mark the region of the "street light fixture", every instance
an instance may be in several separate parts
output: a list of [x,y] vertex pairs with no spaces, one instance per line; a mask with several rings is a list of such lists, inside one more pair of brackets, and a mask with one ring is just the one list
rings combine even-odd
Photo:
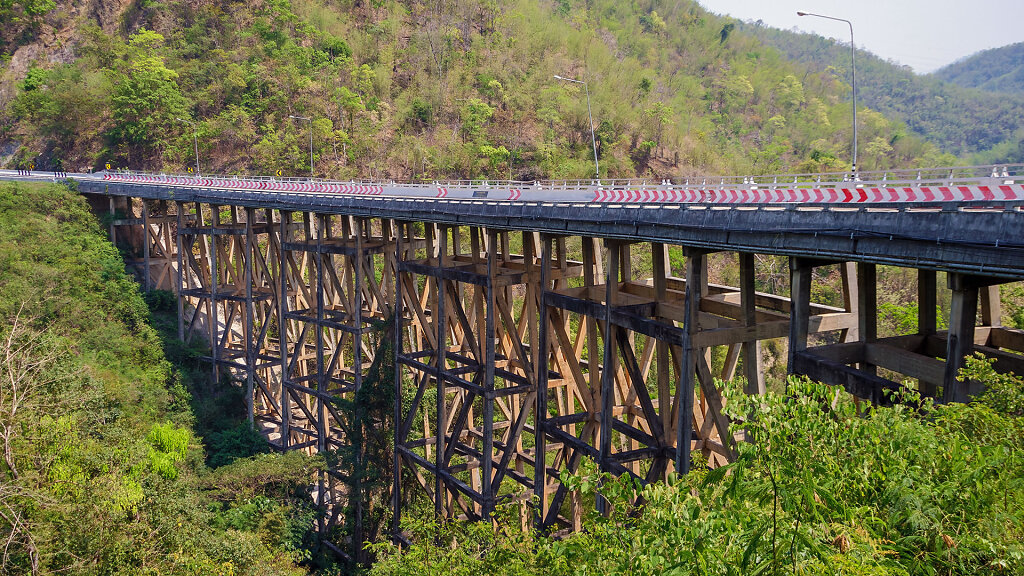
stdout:
[[175,119],[186,124],[193,126],[194,136],[194,148],[195,154],[196,172],[196,176],[199,177],[200,175],[198,148],[197,125],[193,122],[179,117]]
[[310,153],[310,177],[312,180],[314,176],[313,165],[313,141],[312,122],[311,118],[293,115],[289,115],[289,118],[307,121],[309,124]]
[[596,146],[596,139],[595,134],[589,94],[589,90],[587,82],[554,74],[555,79],[584,85],[586,94],[590,127],[592,138],[592,143],[594,155],[595,167],[595,178],[600,180],[600,175],[598,158]]
[[853,105],[853,162],[852,171],[856,179],[857,171],[857,96],[856,79],[855,50],[853,30],[852,22],[848,20],[819,14],[798,11],[797,16],[810,16],[837,21],[848,23],[851,39],[851,61]]

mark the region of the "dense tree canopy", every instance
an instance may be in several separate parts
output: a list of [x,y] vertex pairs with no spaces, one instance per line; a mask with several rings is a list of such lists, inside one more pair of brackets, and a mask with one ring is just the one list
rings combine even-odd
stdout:
[[[125,14],[124,35],[83,24],[75,32],[75,58],[65,64],[38,63],[28,71],[8,112],[9,133],[22,144],[16,156],[46,167],[61,161],[82,165],[180,170],[193,162],[192,129],[178,118],[197,121],[201,162],[215,172],[306,172],[309,130],[313,130],[313,159],[317,175],[347,178],[589,177],[593,167],[587,91],[589,95],[603,176],[680,176],[693,174],[841,170],[849,165],[852,132],[844,77],[795,66],[730,21],[707,12],[694,2],[655,0],[641,4],[608,0],[556,2],[470,0],[351,2],[316,0],[262,0],[252,3],[185,2],[143,3]],[[872,147],[869,164],[879,168],[953,162],[894,122],[861,125],[863,142],[884,141]],[[555,74],[585,80],[588,86],[554,80]],[[290,120],[290,114],[315,118],[312,124]]]
[[[946,151],[976,163],[1024,162],[1024,93],[1021,89],[1024,70],[1020,56],[1024,43],[982,53],[927,76],[916,75],[909,68],[887,61],[862,50],[857,50],[858,98],[861,103],[905,124],[913,132]],[[768,45],[780,50],[787,58],[820,72],[848,81],[850,62],[849,45],[813,35],[780,30],[753,24],[744,24],[742,29]],[[1006,90],[1001,95],[989,91],[996,87]],[[874,143],[877,136],[869,136],[863,142]],[[891,146],[897,143],[890,138],[884,138]]]

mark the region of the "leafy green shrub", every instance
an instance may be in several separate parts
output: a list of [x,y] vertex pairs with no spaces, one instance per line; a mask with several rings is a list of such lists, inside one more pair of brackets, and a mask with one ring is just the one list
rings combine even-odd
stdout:
[[205,438],[205,444],[208,452],[207,465],[212,468],[216,468],[229,464],[237,459],[270,452],[270,446],[264,437],[246,420],[226,429],[210,432]]
[[[444,523],[412,517],[404,526],[416,542],[405,552],[380,543],[375,549],[381,558],[371,574],[429,573],[474,574],[872,574],[889,576],[915,574],[1003,574],[1024,572],[1024,433],[1024,421],[1017,413],[1022,386],[1020,378],[994,376],[987,361],[971,360],[963,375],[983,379],[991,390],[971,405],[935,405],[906,388],[898,394],[900,403],[890,408],[869,408],[863,412],[832,387],[797,378],[789,379],[787,393],[748,397],[730,383],[726,391],[728,411],[755,441],[740,444],[737,461],[711,471],[697,467],[689,476],[642,487],[626,476],[613,479],[596,474],[592,465],[562,480],[582,492],[582,502],[593,502],[598,490],[612,505],[608,517],[590,511],[583,520],[584,530],[558,539],[518,532],[515,510],[507,507],[496,515],[495,525]],[[632,506],[637,499],[644,504],[639,511]]]
[[996,360],[987,358],[980,353],[976,353],[973,357],[966,358],[964,367],[959,376],[959,380],[975,380],[985,383],[985,390],[977,399],[978,403],[989,407],[1002,415],[1024,417],[1024,378],[1013,374],[997,373],[993,365]]
[[187,429],[180,429],[169,423],[159,424],[153,425],[146,438],[151,445],[149,452],[149,458],[152,469],[158,474],[166,479],[172,480],[177,478],[178,472],[175,463],[184,460],[188,449],[190,434]]

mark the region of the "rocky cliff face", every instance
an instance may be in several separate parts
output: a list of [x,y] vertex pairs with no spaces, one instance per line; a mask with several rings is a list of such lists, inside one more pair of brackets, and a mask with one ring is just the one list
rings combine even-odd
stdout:
[[74,60],[81,30],[90,25],[97,26],[107,32],[113,32],[121,26],[136,4],[136,0],[58,0],[55,8],[35,19],[25,16],[20,4],[16,2],[9,19],[0,33],[0,56],[10,59],[4,64],[0,64],[0,110],[4,109],[14,95],[14,88],[25,76],[29,68],[34,64],[70,62]]

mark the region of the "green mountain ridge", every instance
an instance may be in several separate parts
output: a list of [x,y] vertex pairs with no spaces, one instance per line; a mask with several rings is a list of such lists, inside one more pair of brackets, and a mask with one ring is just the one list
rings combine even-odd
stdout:
[[[250,3],[173,1],[125,3],[117,16],[99,19],[62,1],[20,34],[7,33],[3,50],[12,55],[3,75],[17,85],[0,111],[0,142],[14,153],[0,161],[8,165],[120,167],[182,171],[193,164],[193,120],[203,172],[308,174],[308,137],[313,130],[315,175],[338,178],[588,178],[594,173],[585,90],[552,76],[571,76],[588,80],[602,177],[681,176],[700,174],[848,170],[852,135],[846,80],[790,62],[727,19],[708,13],[694,2],[534,1],[450,0],[439,1],[259,0]],[[860,127],[861,169],[951,164],[956,160],[883,115],[864,108]],[[42,37],[62,46],[62,58],[28,58],[21,53]]]
[[1014,44],[982,51],[959,60],[940,69],[931,75],[943,81],[970,88],[976,88],[990,92],[997,92],[1024,96],[1024,41]]
[[[947,152],[976,164],[1024,162],[1024,95],[999,94],[946,82],[938,75],[917,76],[910,68],[886,61],[866,51],[857,49],[858,98],[860,102],[892,118],[905,123],[910,130]],[[818,36],[770,28],[750,23],[740,23],[738,29],[777,49],[790,60],[807,66],[809,70],[848,77],[850,60],[849,45]],[[973,69],[973,65],[964,62],[964,70]]]

